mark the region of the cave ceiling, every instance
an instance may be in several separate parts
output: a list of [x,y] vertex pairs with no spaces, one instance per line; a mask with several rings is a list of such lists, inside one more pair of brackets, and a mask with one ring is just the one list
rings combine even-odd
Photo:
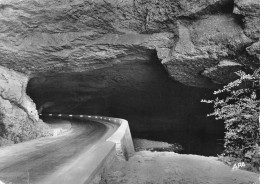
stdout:
[[[60,1],[54,0],[5,0],[0,2],[0,65],[27,74],[30,78],[42,76],[49,76],[61,73],[84,73],[93,70],[112,67],[116,65],[143,62],[149,62],[156,57],[170,77],[174,80],[189,86],[204,87],[210,88],[218,85],[227,83],[235,78],[233,72],[240,69],[253,67],[259,63],[259,49],[257,41],[259,34],[259,14],[257,0],[253,1],[212,0],[206,1],[181,0],[175,1],[165,0],[161,1],[155,0],[127,0],[123,1],[115,0],[77,0],[73,1],[67,0]],[[249,15],[253,20],[249,21]]]

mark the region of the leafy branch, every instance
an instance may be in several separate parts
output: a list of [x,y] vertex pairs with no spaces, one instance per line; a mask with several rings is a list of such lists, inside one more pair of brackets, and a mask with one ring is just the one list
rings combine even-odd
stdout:
[[241,71],[236,72],[239,78],[236,80],[228,84],[221,89],[214,91],[214,95],[218,96],[213,100],[202,100],[201,102],[213,104],[214,111],[206,116],[215,116],[215,119],[219,120],[220,119],[224,120],[225,128],[226,129],[225,136],[224,151],[223,155],[229,156],[241,159],[247,161],[249,161],[258,167],[260,166],[260,159],[254,159],[260,157],[260,141],[259,108],[260,101],[258,95],[259,91],[260,75],[260,68],[252,74],[246,74],[245,72]]

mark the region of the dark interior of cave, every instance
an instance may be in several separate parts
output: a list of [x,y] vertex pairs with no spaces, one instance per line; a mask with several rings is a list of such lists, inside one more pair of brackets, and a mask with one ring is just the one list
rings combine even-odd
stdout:
[[128,63],[124,63],[114,66],[95,70],[84,73],[68,73],[48,75],[40,75],[32,77],[27,87],[27,93],[33,100],[36,104],[39,112],[46,113],[83,114],[99,115],[123,118],[129,121],[131,131],[134,138],[141,138],[172,143],[179,143],[184,149],[181,153],[205,155],[207,156],[220,154],[223,148],[224,126],[223,121],[217,121],[213,118],[206,117],[207,114],[213,111],[212,105],[201,103],[201,99],[213,99],[212,90],[185,86],[171,79],[159,62],[156,56],[153,56],[150,62],[139,61]]

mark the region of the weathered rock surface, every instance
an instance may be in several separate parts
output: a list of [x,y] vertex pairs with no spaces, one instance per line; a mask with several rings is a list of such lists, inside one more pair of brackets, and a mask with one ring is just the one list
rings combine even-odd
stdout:
[[246,48],[248,49],[246,49],[249,54],[258,58],[259,62],[260,60],[260,41],[257,42],[253,44],[249,47]]
[[[236,22],[236,17],[229,14],[224,14],[222,15],[211,15],[195,21],[184,21],[179,23],[179,38],[173,51],[171,56],[161,62],[166,65],[171,76],[176,80],[188,85],[197,86],[212,86],[212,81],[221,84],[228,82],[234,78],[226,77],[230,75],[229,70],[214,70],[214,73],[209,74],[210,70],[206,68],[217,67],[222,60],[230,60],[236,63],[244,64],[240,57],[247,57],[243,53],[246,46],[251,44],[252,42],[243,32],[242,28]],[[207,70],[207,75],[202,74]],[[220,75],[224,73],[226,75]]]
[[[51,73],[68,72],[81,72],[137,60],[146,62],[150,60],[152,52],[156,51],[159,59],[165,66],[169,74],[176,80],[188,85],[203,87],[209,87],[213,85],[210,78],[200,75],[207,68],[217,66],[224,58],[243,64],[236,55],[253,42],[244,33],[236,17],[232,15],[233,5],[233,0],[212,0],[208,1],[182,0],[175,1],[165,0],[161,1],[155,0],[130,0],[126,1],[112,0],[102,0],[94,1],[90,0],[62,1],[46,0],[42,1],[34,0],[19,1],[11,0],[1,1],[0,38],[0,53],[1,65],[26,73],[34,74],[43,73],[47,76]],[[212,80],[221,84],[225,79],[218,81]],[[242,11],[248,11],[245,7]]]
[[246,49],[248,53],[256,58],[257,58],[258,63],[260,63],[260,59],[259,55],[260,51],[259,43],[260,35],[260,0],[235,0],[235,4],[234,13],[242,16],[243,18],[243,22],[244,32],[247,36],[251,38],[256,42]]
[[24,75],[3,67],[0,67],[0,129],[0,146],[2,144],[15,142],[15,143],[43,136],[48,134],[48,127],[39,119],[37,111],[33,102],[30,98],[25,92],[27,87],[28,77]]
[[202,74],[202,75],[212,79],[211,80],[213,81],[217,81],[222,83],[223,84],[227,82],[231,82],[232,81],[236,78],[235,71],[236,71],[240,70],[242,65],[241,64],[226,60],[223,60],[216,66],[209,68],[205,69]]
[[245,29],[244,29],[247,36],[248,36],[254,39],[258,39],[260,36],[260,0],[235,0],[235,4],[234,13],[237,14],[241,15],[245,18],[243,18]]

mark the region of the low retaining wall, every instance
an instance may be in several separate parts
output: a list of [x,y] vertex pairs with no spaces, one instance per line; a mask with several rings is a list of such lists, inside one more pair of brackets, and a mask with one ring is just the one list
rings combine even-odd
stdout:
[[116,152],[117,156],[123,157],[126,161],[127,160],[135,153],[132,139],[129,126],[127,121],[123,119],[109,117],[95,116],[94,116],[88,119],[95,121],[98,121],[98,119],[107,121],[108,122],[118,125],[119,127],[116,131],[111,137],[107,139],[107,141],[112,142],[116,144]]
[[[47,114],[47,116],[50,116],[63,118],[78,119],[82,120],[86,119],[99,122],[102,121],[118,125],[119,127],[114,133],[113,135],[109,137],[106,141],[92,151],[96,153],[91,155],[91,158],[85,159],[81,159],[81,157],[84,157],[84,154],[79,157],[75,163],[63,174],[56,178],[51,178],[47,181],[42,183],[57,184],[61,183],[66,184],[70,184],[74,183],[81,184],[96,184],[100,182],[102,172],[109,167],[112,163],[115,157],[120,157],[126,160],[134,154],[134,148],[129,126],[127,121],[123,119],[108,117],[99,116],[81,115],[75,115],[53,114]],[[82,160],[86,160],[83,163]],[[62,177],[65,175],[67,177]]]

